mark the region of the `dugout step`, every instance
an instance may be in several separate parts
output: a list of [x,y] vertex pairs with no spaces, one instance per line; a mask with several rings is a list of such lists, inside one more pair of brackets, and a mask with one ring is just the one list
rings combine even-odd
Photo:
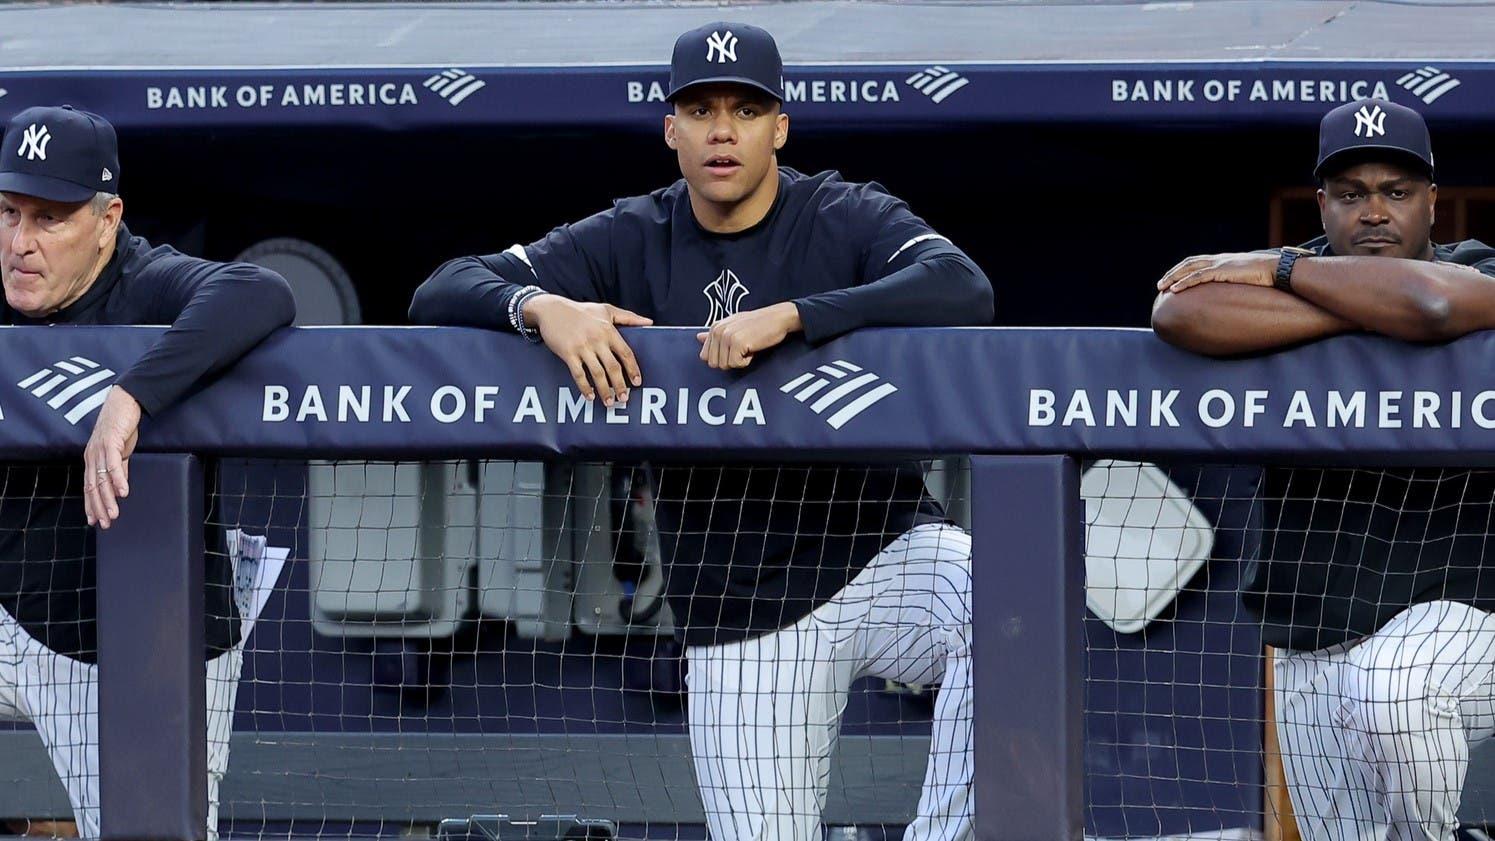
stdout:
[[476,815],[466,819],[444,819],[438,826],[436,837],[439,841],[514,841],[521,838],[530,841],[569,841],[573,839],[616,839],[617,828],[614,822],[602,819],[585,819],[568,815],[543,815],[534,819],[512,819],[505,815]]

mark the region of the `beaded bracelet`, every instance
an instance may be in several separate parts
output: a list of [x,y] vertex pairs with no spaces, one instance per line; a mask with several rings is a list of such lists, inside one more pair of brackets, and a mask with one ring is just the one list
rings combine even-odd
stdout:
[[523,288],[511,297],[508,306],[508,314],[510,323],[516,332],[531,342],[538,342],[542,339],[538,330],[525,324],[523,308],[526,302],[545,292],[540,287],[532,285]]

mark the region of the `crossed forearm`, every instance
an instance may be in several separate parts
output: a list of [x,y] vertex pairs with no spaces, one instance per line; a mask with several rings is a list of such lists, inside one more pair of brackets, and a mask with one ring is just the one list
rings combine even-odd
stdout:
[[1442,341],[1495,325],[1495,280],[1465,265],[1382,257],[1315,257],[1299,260],[1292,273],[1292,293],[1272,287],[1272,258],[1263,255],[1231,254],[1190,258],[1169,272],[1158,284],[1162,291],[1154,305],[1152,324],[1160,338],[1185,349],[1217,356],[1271,350],[1360,329],[1410,341]]
[[1303,299],[1273,288],[1229,283],[1211,283],[1192,288],[1182,293],[1164,292],[1157,297],[1152,314],[1152,325],[1158,336],[1171,344],[1194,352],[1215,356],[1227,356],[1272,350],[1356,330],[1357,325]]
[[1431,261],[1375,257],[1317,257],[1299,262],[1292,275],[1292,291],[1305,300],[1365,330],[1410,341],[1445,341],[1483,326],[1479,302],[1479,287],[1495,287],[1495,282],[1468,267]]

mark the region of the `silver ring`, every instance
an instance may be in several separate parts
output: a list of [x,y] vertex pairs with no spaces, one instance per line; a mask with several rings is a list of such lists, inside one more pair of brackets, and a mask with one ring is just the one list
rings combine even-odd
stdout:
[[107,467],[103,467],[96,470],[97,475],[106,475],[111,472],[111,469]]

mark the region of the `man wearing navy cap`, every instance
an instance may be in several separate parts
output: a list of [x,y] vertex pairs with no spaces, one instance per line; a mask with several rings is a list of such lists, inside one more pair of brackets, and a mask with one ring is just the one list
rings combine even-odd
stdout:
[[[658,469],[657,510],[669,602],[688,662],[688,715],[695,770],[712,838],[818,841],[832,753],[851,683],[864,674],[913,683],[939,683],[930,760],[909,840],[971,838],[970,541],[927,493],[920,466],[787,465],[773,468],[719,463]],[[410,317],[418,323],[465,325],[513,331],[545,344],[564,362],[582,393],[612,406],[646,381],[618,326],[658,324],[699,327],[700,361],[721,370],[742,369],[796,332],[816,344],[866,325],[987,325],[994,315],[991,283],[967,256],[877,184],[848,184],[835,172],[805,175],[777,164],[788,135],[780,55],[769,33],[743,23],[714,23],[680,35],[674,48],[663,139],[678,159],[682,180],[498,254],[456,259],[439,268],[415,294]]]
[[[1489,471],[1268,468],[1262,482],[1266,524],[1262,558],[1248,571],[1243,596],[1246,607],[1262,619],[1264,641],[1281,650],[1274,671],[1279,742],[1297,819],[1304,839],[1451,839],[1472,746],[1495,733],[1495,570],[1488,562],[1487,532],[1495,517],[1495,475]],[[1495,250],[1473,240],[1439,245],[1430,240],[1437,190],[1428,127],[1414,110],[1385,101],[1368,100],[1337,107],[1322,119],[1316,177],[1324,236],[1295,249],[1190,257],[1160,279],[1152,326],[1165,341],[1200,353],[1226,355],[1272,350],[1346,332],[1371,332],[1416,342],[1444,341],[1495,325]]]
[[[278,275],[252,265],[211,263],[132,237],[122,222],[121,174],[114,128],[100,116],[65,106],[27,108],[12,119],[0,144],[0,274],[5,296],[0,322],[9,325],[171,325],[152,347],[116,379],[104,398],[82,459],[60,464],[8,463],[0,508],[0,714],[28,719],[37,726],[68,792],[81,836],[99,836],[96,696],[95,527],[107,529],[119,515],[117,500],[129,494],[128,467],[142,418],[163,411],[242,356],[274,330],[293,321],[294,305],[288,285]],[[232,571],[220,537],[209,537],[206,575],[210,838],[216,836],[217,783],[226,766],[229,732],[242,653]]]

